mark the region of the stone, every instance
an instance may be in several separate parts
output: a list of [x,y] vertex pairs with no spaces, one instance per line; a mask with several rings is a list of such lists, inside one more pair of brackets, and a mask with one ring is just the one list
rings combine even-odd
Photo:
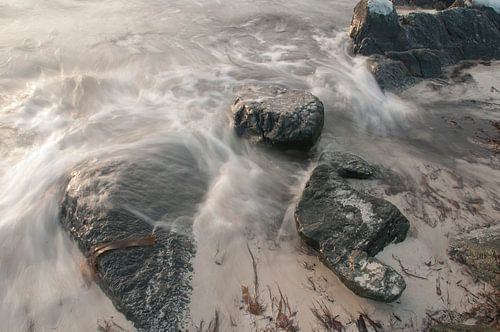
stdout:
[[[395,9],[391,6],[392,10],[389,12],[378,12],[370,9],[369,5],[371,0],[361,0],[355,7],[349,32],[349,36],[353,39],[353,50],[355,54],[371,55],[372,54],[383,54],[387,51],[398,50],[405,50],[405,44],[399,44],[399,40],[404,40],[403,29],[399,23],[399,19]],[[384,2],[389,0],[380,0]]]
[[166,148],[155,153],[134,153],[133,159],[114,158],[88,161],[76,167],[71,175],[63,198],[60,219],[63,226],[78,245],[83,254],[87,255],[92,247],[114,241],[138,238],[154,235],[157,242],[151,246],[141,246],[109,251],[97,257],[97,282],[113,303],[135,326],[140,331],[180,331],[188,317],[191,287],[191,259],[196,252],[191,227],[197,204],[201,202],[207,187],[207,181],[192,154],[183,146],[171,143]]
[[444,51],[456,60],[489,59],[500,59],[500,15],[487,6],[482,9],[460,8],[451,8],[437,13],[413,12],[399,18],[395,10],[386,16],[369,12],[368,0],[361,0],[355,8],[351,25],[350,33],[354,46],[354,52],[365,55],[376,54],[383,54],[390,51],[400,52],[416,49],[424,49]]
[[319,162],[324,162],[328,163],[331,167],[335,169],[336,173],[342,178],[361,179],[366,179],[373,178],[378,172],[377,168],[373,166],[361,158],[359,156],[343,152],[324,152],[320,155]]
[[428,9],[433,9],[442,10],[449,7],[453,4],[455,0],[392,0],[394,5],[397,6],[407,6],[423,8]]
[[434,50],[426,49],[413,49],[413,50],[401,52],[387,52],[386,54],[387,58],[397,61],[401,61],[412,76],[424,78],[439,77],[442,73],[442,66],[443,66],[453,63],[448,58],[446,53]]
[[358,295],[380,301],[391,302],[398,298],[406,287],[403,277],[394,270],[373,257],[390,243],[403,241],[409,228],[409,222],[394,205],[387,201],[373,196],[351,187],[345,178],[374,178],[378,172],[374,167],[359,157],[346,153],[335,152],[323,154],[306,185],[295,211],[295,217],[299,233],[306,243],[318,252],[325,264],[338,275],[345,285]]
[[470,269],[471,273],[479,279],[490,284],[496,289],[500,289],[500,228],[479,230],[466,235],[458,236],[451,241],[448,250],[450,257],[454,260],[465,265]]
[[368,67],[381,89],[391,91],[401,91],[419,82],[419,78],[412,76],[406,67],[401,61],[393,60],[380,56],[370,56],[368,63]]
[[287,148],[306,149],[311,148],[319,138],[324,124],[324,107],[322,102],[309,92],[291,89],[280,85],[246,85],[237,90],[237,97],[231,108],[235,129],[238,136],[246,137],[253,141],[265,143],[274,146]]
[[[442,73],[442,67],[457,63],[463,60],[485,60],[500,59],[500,14],[489,6],[489,1],[477,2],[463,7],[462,3],[447,1],[440,6],[451,7],[435,13],[417,12],[412,12],[407,15],[399,16],[394,8],[390,11],[377,11],[371,10],[370,4],[372,0],[362,0],[355,6],[349,34],[353,42],[353,50],[355,54],[370,55],[385,55],[390,59],[403,63],[411,76],[422,78],[439,77]],[[378,61],[378,74],[377,81],[385,81],[387,86],[392,86],[397,77],[405,80],[405,70],[399,70],[395,63]],[[421,3],[410,0],[417,5],[429,5],[431,1]]]
[[348,264],[342,264],[337,271],[339,276],[346,286],[356,294],[360,296],[386,302],[392,302],[398,299],[406,287],[405,279],[391,267],[381,262],[375,258],[368,256],[366,252],[354,250],[348,258]]
[[498,330],[493,327],[485,325],[468,325],[462,324],[442,323],[444,324],[439,324],[430,328],[429,332],[497,332]]

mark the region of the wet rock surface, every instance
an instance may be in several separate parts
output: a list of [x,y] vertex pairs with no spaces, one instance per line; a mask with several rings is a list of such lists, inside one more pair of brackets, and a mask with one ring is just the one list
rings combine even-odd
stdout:
[[[376,10],[369,0],[361,0],[355,7],[349,34],[353,41],[353,50],[355,54],[372,55],[382,55],[394,61],[398,61],[407,71],[401,70],[391,62],[375,61],[381,64],[377,67],[372,66],[372,70],[382,87],[392,87],[396,76],[400,77],[402,87],[410,81],[407,76],[423,78],[441,77],[443,67],[465,60],[500,59],[500,14],[490,7],[464,7],[457,3],[451,3],[447,2],[442,5],[449,9],[434,13],[412,12],[407,15],[399,16],[395,8],[390,11],[385,11]],[[423,6],[431,5],[431,1],[416,2],[412,0],[410,5]]]
[[492,332],[499,331],[495,328],[490,326],[484,325],[476,325],[454,324],[440,324],[430,328],[429,332]]
[[321,133],[324,121],[324,108],[322,103],[318,98],[307,92],[291,89],[283,86],[261,84],[263,85],[249,85],[241,87],[237,92],[237,97],[231,108],[235,130],[238,135],[254,141],[266,143],[277,147],[307,149],[315,144]]
[[467,266],[475,277],[490,284],[498,290],[500,287],[500,228],[484,230],[455,238],[451,241],[448,252],[452,259]]
[[454,0],[392,0],[393,4],[396,6],[407,6],[423,8],[430,9],[434,9],[441,10],[449,7],[456,1]]
[[360,296],[386,302],[391,302],[397,299],[406,287],[403,277],[393,269],[373,257],[390,243],[403,241],[409,228],[409,222],[394,205],[387,201],[372,196],[351,187],[345,178],[365,179],[377,176],[378,170],[359,157],[345,153],[335,152],[322,155],[307,184],[296,208],[295,215],[299,233],[308,245],[318,251],[325,264],[337,274],[347,287]]
[[97,257],[97,282],[119,310],[141,331],[167,331],[179,330],[187,317],[190,298],[191,259],[195,251],[191,230],[192,218],[207,186],[206,181],[189,151],[181,146],[173,145],[159,153],[143,154],[132,161],[120,159],[104,161],[89,161],[77,167],[70,177],[62,204],[61,223],[85,255],[94,246],[116,241],[141,238],[152,235],[157,238],[154,245],[125,248],[108,251]]

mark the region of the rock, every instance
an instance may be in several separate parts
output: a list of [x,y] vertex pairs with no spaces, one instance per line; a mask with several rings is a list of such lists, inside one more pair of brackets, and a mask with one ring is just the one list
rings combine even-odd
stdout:
[[343,178],[362,179],[366,179],[373,178],[378,172],[377,168],[376,168],[358,156],[342,152],[326,152],[321,155],[319,159],[319,163],[324,162],[328,163],[331,167],[335,169],[336,173]]
[[464,6],[474,8],[484,9],[485,8],[490,8],[500,14],[500,3],[496,0],[464,0]]
[[423,8],[429,9],[433,9],[442,10],[449,7],[453,4],[454,0],[392,0],[393,4],[396,6],[407,6]]
[[382,90],[399,91],[406,89],[406,88],[419,82],[419,79],[411,75],[405,65],[400,61],[393,60],[380,56],[372,56],[369,60],[369,70],[373,75]]
[[402,293],[406,286],[403,277],[392,268],[384,264],[375,258],[368,256],[366,252],[357,250],[353,250],[348,259],[348,264],[342,264],[337,270],[338,275],[347,287],[360,296],[386,302],[394,302]]
[[[387,51],[398,50],[404,50],[406,46],[399,43],[399,40],[404,40],[403,32],[396,11],[389,0],[361,0],[355,7],[350,27],[349,36],[353,39],[354,53],[367,55],[376,54],[383,54]],[[374,5],[380,2],[380,8]]]
[[105,243],[154,235],[156,239],[156,244],[109,251],[97,257],[97,282],[118,309],[141,331],[167,331],[180,330],[189,315],[191,262],[195,249],[191,228],[192,219],[196,212],[196,205],[202,200],[208,183],[193,157],[185,147],[172,144],[163,151],[156,153],[146,153],[131,160],[89,161],[78,166],[70,177],[62,203],[61,223],[85,255],[92,247]]
[[389,59],[402,62],[412,76],[424,78],[437,77],[441,76],[442,72],[442,66],[450,64],[452,62],[448,60],[446,53],[434,50],[424,49],[415,49],[410,51],[400,52],[387,52],[386,55]]
[[499,331],[495,328],[490,326],[484,325],[476,325],[454,324],[440,324],[430,328],[429,332],[494,332]]
[[[445,1],[444,5],[454,7],[436,13],[414,12],[403,16],[399,16],[388,0],[361,0],[355,7],[349,34],[353,41],[353,50],[355,54],[370,55],[384,55],[393,60],[402,62],[411,76],[423,78],[439,77],[442,73],[441,67],[456,63],[462,60],[477,60],[500,59],[500,14],[484,4],[489,5],[488,1],[478,1],[464,8],[459,8],[462,4],[458,2]],[[397,77],[404,79],[403,86],[408,82],[404,70],[398,69],[398,65],[392,62],[377,61],[379,74],[376,80],[384,82],[386,86],[392,87]],[[431,4],[431,1],[418,2],[419,5]],[[411,0],[416,5],[417,1]],[[376,8],[387,8],[382,10]]]
[[380,301],[391,302],[398,298],[405,288],[405,281],[395,270],[372,258],[388,244],[403,241],[409,228],[409,222],[394,205],[382,199],[374,197],[351,187],[344,178],[371,178],[378,172],[375,168],[360,158],[349,154],[336,152],[323,154],[318,165],[313,171],[295,211],[295,217],[299,233],[306,243],[319,252],[320,256],[327,266],[334,271],[347,286],[358,295]]
[[460,236],[452,240],[449,247],[448,252],[452,259],[469,267],[471,273],[479,279],[491,284],[496,289],[500,289],[500,228],[477,231],[473,232],[467,235]]
[[492,59],[496,59],[500,58],[500,25],[498,25],[500,15],[489,9],[482,10],[463,8],[452,8],[435,14],[423,13],[410,13],[401,20],[408,45],[408,49],[424,48],[443,51],[456,61],[461,60]]
[[322,131],[324,120],[324,108],[322,102],[310,93],[291,89],[278,85],[266,85],[247,85],[239,89],[236,100],[231,107],[236,133],[240,136],[246,137],[255,141],[267,143],[274,146],[300,149],[312,147],[318,139]]
[[500,58],[500,15],[490,8],[485,8],[481,10],[466,8],[453,8],[433,14],[421,12],[414,12],[404,16],[398,17],[395,9],[386,15],[370,12],[369,0],[361,0],[355,8],[351,25],[350,33],[354,46],[354,52],[365,55],[380,54],[391,51],[399,52],[417,49],[423,49],[443,51],[447,53],[456,60],[488,59],[495,59]]

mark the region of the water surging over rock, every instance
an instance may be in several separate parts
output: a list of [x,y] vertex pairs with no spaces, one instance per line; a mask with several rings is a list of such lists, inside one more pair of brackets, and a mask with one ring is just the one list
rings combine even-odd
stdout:
[[62,205],[61,222],[84,254],[88,254],[95,246],[153,236],[156,240],[153,245],[118,248],[104,253],[96,257],[97,282],[119,310],[141,331],[178,330],[189,315],[191,259],[196,252],[191,229],[197,205],[202,199],[207,186],[207,182],[190,151],[180,144],[171,144],[161,151],[153,153],[144,153],[132,158],[85,162],[74,170],[69,181]]

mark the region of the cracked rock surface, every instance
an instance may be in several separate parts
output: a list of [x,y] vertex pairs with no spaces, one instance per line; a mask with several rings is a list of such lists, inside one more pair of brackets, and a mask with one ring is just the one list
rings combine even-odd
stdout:
[[324,108],[322,103],[319,99],[308,92],[292,89],[278,85],[260,84],[262,85],[247,85],[240,88],[237,92],[237,97],[231,108],[236,133],[240,136],[248,138],[253,141],[266,143],[277,147],[305,149],[312,147],[320,136],[324,121]]
[[390,243],[404,241],[409,227],[409,222],[394,205],[387,201],[370,195],[351,187],[345,178],[369,179],[377,176],[378,170],[362,159],[352,154],[335,152],[322,154],[317,167],[313,171],[295,211],[295,216],[299,233],[306,243],[317,251],[326,265],[337,274],[347,287],[360,296],[384,302],[391,302],[399,298],[406,286],[404,279],[398,272],[373,257]]

